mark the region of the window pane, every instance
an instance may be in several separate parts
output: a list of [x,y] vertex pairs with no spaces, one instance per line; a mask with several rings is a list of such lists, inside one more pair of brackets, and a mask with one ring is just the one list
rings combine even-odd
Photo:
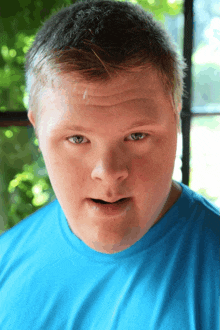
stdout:
[[200,193],[218,207],[220,208],[220,154],[219,150],[220,140],[220,116],[209,116],[195,117],[192,118],[191,133],[191,151],[190,168],[191,166],[190,175],[190,182],[189,186],[195,191]]
[[219,0],[205,1],[207,0],[194,0],[194,11],[195,15],[194,22],[194,48],[192,60],[192,112],[220,112],[220,5]]

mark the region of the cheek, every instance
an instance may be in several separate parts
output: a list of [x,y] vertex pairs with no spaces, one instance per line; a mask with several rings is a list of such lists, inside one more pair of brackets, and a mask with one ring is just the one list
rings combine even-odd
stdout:
[[136,177],[136,182],[140,180],[140,182],[148,182],[154,179],[168,176],[172,173],[174,165],[176,153],[176,140],[172,138],[171,140],[169,137],[164,138],[156,138],[152,140],[151,145],[147,152],[143,152],[141,156],[137,157],[132,160],[133,177]]
[[83,189],[86,185],[85,183],[86,177],[85,170],[75,162],[69,159],[61,157],[54,157],[50,155],[47,155],[47,165],[45,161],[48,172],[51,184],[53,188],[55,194],[59,200],[61,202],[69,204],[70,202],[69,208],[73,203],[77,203],[82,194]]
[[72,191],[78,186],[82,186],[82,182],[84,181],[83,177],[85,177],[85,168],[83,168],[82,163],[79,159],[71,157],[65,149],[60,146],[58,142],[57,144],[47,142],[49,143],[45,143],[42,147],[42,152],[45,163],[50,179],[53,189],[57,191],[58,189],[61,191],[65,190]]

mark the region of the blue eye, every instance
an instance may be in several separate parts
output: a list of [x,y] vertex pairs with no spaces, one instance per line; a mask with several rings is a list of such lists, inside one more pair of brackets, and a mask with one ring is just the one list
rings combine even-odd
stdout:
[[[146,137],[147,137],[148,134],[144,133],[133,133],[129,135],[132,136],[132,141],[137,141],[142,140]],[[74,141],[72,142],[70,143],[77,144],[83,144],[82,142],[85,137],[80,135],[75,135],[68,138],[68,140],[72,139]]]
[[[74,143],[73,141],[73,144],[82,144],[81,141],[82,141],[84,137],[80,135],[76,135],[71,137],[68,139],[73,139]],[[80,143],[79,141],[80,139]]]
[[145,137],[140,138],[140,136],[145,136],[146,138],[147,134],[143,133],[133,133],[129,135],[132,136],[138,136],[138,138],[137,140],[136,137],[134,141],[143,140],[144,138]]

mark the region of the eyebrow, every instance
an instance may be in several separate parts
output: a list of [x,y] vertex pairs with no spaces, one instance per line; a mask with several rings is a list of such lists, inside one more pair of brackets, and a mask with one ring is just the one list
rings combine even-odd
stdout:
[[[84,126],[77,125],[73,125],[69,126],[70,125],[63,127],[66,128],[77,131],[82,132],[91,133],[95,132],[94,131],[88,128],[82,127]],[[125,131],[132,129],[136,127],[146,126],[150,124],[143,120],[137,120],[139,121],[135,121],[132,125],[128,127]],[[121,132],[123,132],[122,129]]]

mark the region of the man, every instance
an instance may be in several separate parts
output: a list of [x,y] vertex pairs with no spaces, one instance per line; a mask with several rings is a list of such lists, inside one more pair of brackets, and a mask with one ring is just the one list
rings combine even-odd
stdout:
[[155,20],[139,6],[127,2],[99,1],[79,2],[56,13],[43,25],[27,55],[26,68],[26,80],[30,98],[28,116],[35,129],[51,182],[57,199],[25,219],[1,236],[0,241],[1,257],[0,280],[0,329],[8,329],[107,330],[166,330],[182,329],[193,330],[218,330],[219,323],[219,213],[209,202],[183,184],[172,180],[175,157],[183,88],[184,61],[179,58],[174,47],[167,34]]

